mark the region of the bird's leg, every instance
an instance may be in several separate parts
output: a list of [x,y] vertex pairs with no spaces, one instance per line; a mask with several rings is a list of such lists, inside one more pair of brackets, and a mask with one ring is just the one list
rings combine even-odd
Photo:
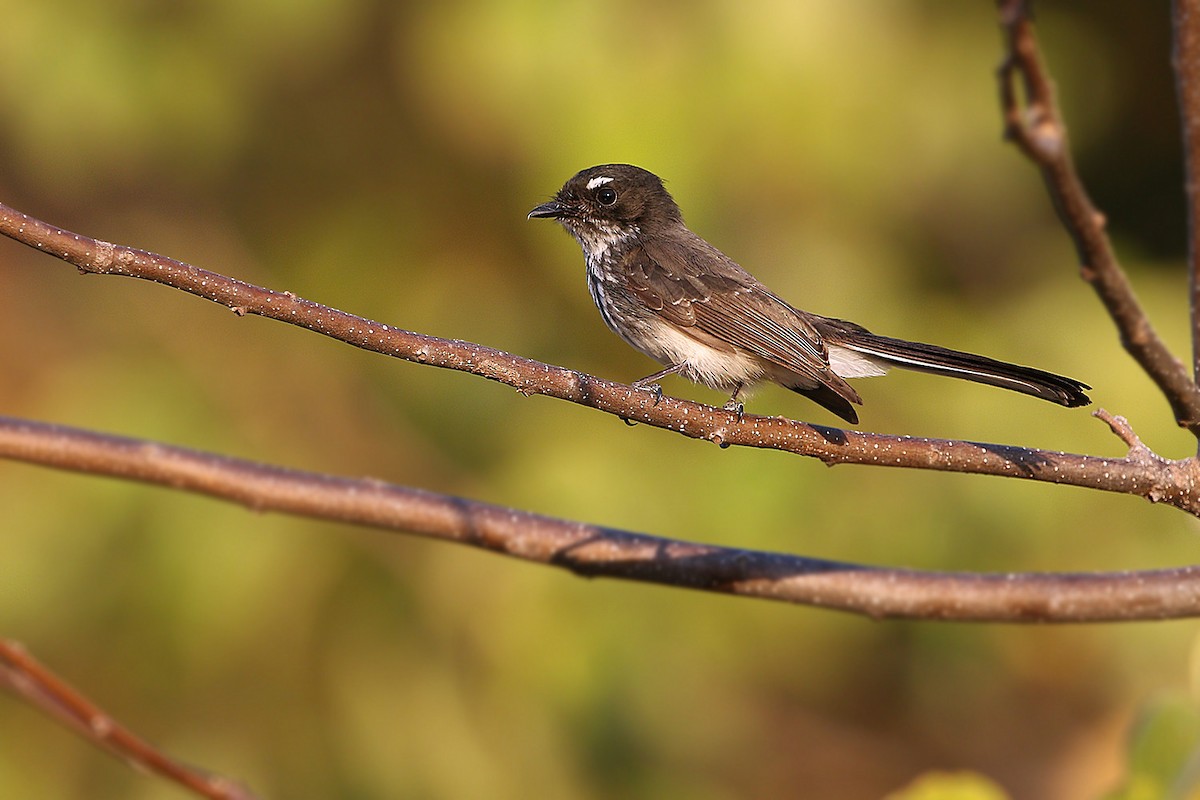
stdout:
[[657,382],[661,378],[677,373],[684,368],[684,363],[678,363],[669,366],[653,374],[633,382],[632,386],[639,389],[643,389],[653,394],[655,399],[655,406],[660,401],[663,395],[661,387]]
[[[663,397],[662,388],[656,381],[666,376],[677,373],[684,367],[683,362],[669,366],[653,374],[633,382],[631,385],[636,389],[648,391],[653,397],[656,406]],[[633,427],[636,423],[626,418],[621,417],[622,421],[627,425]]]
[[744,405],[737,398],[745,386],[739,382],[735,387],[729,400],[724,404],[723,409],[737,414],[738,422],[742,422],[744,415]]

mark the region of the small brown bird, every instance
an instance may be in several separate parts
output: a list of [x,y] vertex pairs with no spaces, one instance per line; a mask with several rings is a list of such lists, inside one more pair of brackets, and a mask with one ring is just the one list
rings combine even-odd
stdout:
[[850,423],[859,422],[853,404],[862,404],[860,396],[844,379],[882,375],[892,366],[964,379],[1017,391],[1069,407],[1088,404],[1087,385],[1067,377],[946,348],[876,335],[855,323],[813,314],[791,306],[684,224],[680,210],[658,176],[636,166],[617,164],[591,167],[573,176],[551,200],[532,209],[529,218],[554,218],[580,243],[585,257],[588,288],[606,324],[627,343],[666,367],[633,385],[658,391],[656,380],[675,373],[712,388],[732,392],[726,409],[742,412],[738,394],[755,382],[771,381],[808,397]]

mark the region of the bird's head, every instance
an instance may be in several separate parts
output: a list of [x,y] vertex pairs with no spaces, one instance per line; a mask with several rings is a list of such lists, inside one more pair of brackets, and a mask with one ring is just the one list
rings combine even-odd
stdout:
[[682,224],[682,217],[678,207],[658,176],[648,171],[629,164],[612,164],[591,167],[576,174],[557,192],[553,199],[534,208],[528,218],[551,218],[556,220],[574,236],[589,254],[606,248],[619,240]]

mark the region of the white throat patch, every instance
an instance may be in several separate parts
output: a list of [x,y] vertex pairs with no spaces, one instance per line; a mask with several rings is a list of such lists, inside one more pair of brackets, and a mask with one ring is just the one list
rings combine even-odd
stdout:
[[599,176],[592,179],[585,185],[588,190],[593,190],[600,186],[608,183],[614,180],[612,177],[604,176]]

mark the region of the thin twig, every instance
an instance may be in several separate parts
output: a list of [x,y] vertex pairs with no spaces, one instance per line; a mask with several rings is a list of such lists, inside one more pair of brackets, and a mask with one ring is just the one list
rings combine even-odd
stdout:
[[239,314],[255,314],[298,325],[358,347],[418,363],[468,372],[513,386],[523,393],[551,396],[721,445],[774,449],[817,458],[828,464],[861,464],[1014,477],[1159,498],[1192,514],[1200,514],[1200,494],[1189,462],[1165,462],[1171,469],[1135,471],[1121,468],[1121,460],[1005,445],[866,433],[830,428],[782,418],[738,414],[703,404],[658,395],[464,341],[448,340],[403,330],[299,298],[292,293],[273,291],[152,253],[99,241],[49,225],[0,204],[0,233],[72,263],[84,272],[124,275],[158,282],[227,306]]
[[174,782],[188,791],[213,800],[252,800],[256,796],[236,781],[182,764],[138,737],[85,697],[77,690],[34,658],[17,642],[0,639],[0,685],[36,706],[102,749],[136,767]]
[[1117,327],[1122,344],[1164,394],[1178,423],[1200,438],[1200,390],[1189,370],[1168,349],[1155,331],[1116,258],[1107,235],[1105,216],[1094,207],[1077,173],[1069,147],[1066,128],[1056,100],[1053,84],[1039,54],[1027,0],[998,0],[1007,53],[998,73],[1006,134],[1040,170],[1057,213],[1075,245],[1083,279],[1093,287]]
[[[454,542],[537,563],[558,566],[587,577],[602,576],[843,610],[876,618],[912,618],[937,621],[1078,622],[1153,620],[1200,615],[1200,567],[1117,573],[967,574],[893,569],[686,542],[565,520],[368,479],[353,479],[303,472],[147,441],[0,417],[0,457],[66,470],[143,482],[239,503],[258,511],[272,511],[404,532]],[[1118,459],[1111,468],[1124,468]]]
[[1179,99],[1186,178],[1185,185],[1188,204],[1190,307],[1192,326],[1193,372],[1195,378],[1200,381],[1200,146],[1200,0],[1175,0],[1172,4],[1174,43],[1173,62]]

